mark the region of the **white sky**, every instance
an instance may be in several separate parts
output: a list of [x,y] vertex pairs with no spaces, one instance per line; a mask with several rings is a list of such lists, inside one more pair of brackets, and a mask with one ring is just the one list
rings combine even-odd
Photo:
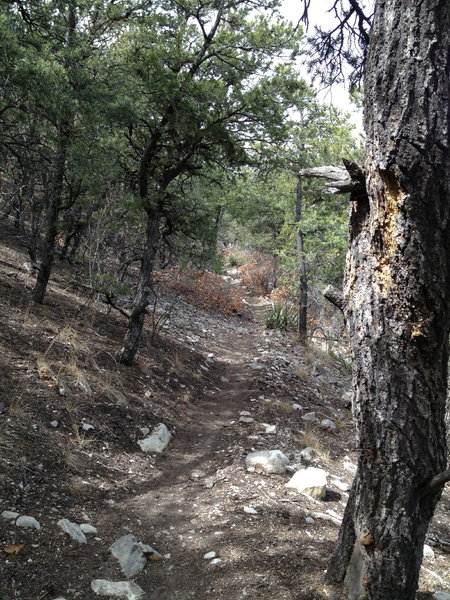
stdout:
[[[357,109],[349,100],[348,88],[341,84],[332,85],[331,89],[319,91],[317,85],[314,86],[318,94],[318,100],[324,104],[330,104],[351,115],[350,119],[356,128],[356,133],[363,133],[362,120],[362,111]],[[311,3],[309,11],[309,29],[307,34],[313,34],[315,25],[322,26],[324,29],[331,28],[336,22],[331,14],[327,12],[332,5],[331,1],[321,0],[316,0]],[[299,0],[284,0],[280,11],[283,16],[296,23],[299,19],[303,11],[303,3]],[[307,72],[306,67],[301,67],[301,74],[309,83],[311,79]]]

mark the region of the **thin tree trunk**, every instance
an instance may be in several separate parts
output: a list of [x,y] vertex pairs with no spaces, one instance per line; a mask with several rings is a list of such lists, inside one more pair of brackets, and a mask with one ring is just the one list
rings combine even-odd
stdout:
[[134,298],[132,310],[130,316],[127,331],[124,340],[123,345],[118,354],[118,359],[120,363],[127,365],[132,364],[138,350],[142,334],[148,304],[151,290],[151,278],[159,245],[160,237],[160,215],[155,211],[147,211],[147,228],[146,237],[137,287]]
[[302,177],[298,173],[297,178],[295,216],[295,221],[298,225],[296,233],[296,245],[298,270],[299,292],[299,319],[298,323],[299,339],[302,344],[306,343],[307,333],[307,316],[308,294],[308,283],[305,256],[303,233],[301,229],[301,225],[303,206],[303,198]]
[[345,304],[353,355],[354,411],[358,429],[359,447],[358,469],[336,550],[326,575],[327,582],[347,582],[348,598],[374,600],[414,600],[416,592],[425,536],[443,485],[427,488],[427,483],[446,469],[445,413],[448,351],[450,280],[450,207],[448,134],[449,110],[449,75],[448,32],[450,28],[450,5],[447,0],[378,0],[367,62],[365,86],[365,122],[368,138],[365,163],[368,198],[353,197],[349,252],[346,271]]
[[45,234],[40,263],[36,282],[32,297],[33,301],[37,303],[42,303],[44,299],[53,264],[58,223],[58,218],[62,201],[64,176],[66,167],[66,159],[68,144],[68,123],[66,122],[59,127],[59,140],[55,158],[53,184],[49,194]]
[[[55,157],[54,170],[50,192],[48,196],[48,202],[46,228],[41,259],[36,282],[32,295],[33,302],[42,303],[44,299],[54,260],[55,244],[57,234],[58,218],[62,203],[64,179],[66,167],[66,161],[71,125],[71,119],[65,118],[61,120],[58,129],[58,142]],[[68,9],[68,14],[66,36],[66,47],[69,51],[73,44],[76,22],[75,6],[70,2]],[[68,57],[65,62],[65,68],[69,70],[70,64],[70,60]]]

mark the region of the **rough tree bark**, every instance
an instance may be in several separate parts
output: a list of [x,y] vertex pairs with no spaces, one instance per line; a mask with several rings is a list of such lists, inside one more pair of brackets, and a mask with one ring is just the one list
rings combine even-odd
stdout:
[[346,269],[345,308],[353,354],[354,410],[358,428],[359,450],[358,469],[344,517],[337,546],[326,576],[327,582],[347,582],[348,598],[378,600],[413,600],[417,587],[425,535],[445,481],[446,460],[445,415],[448,352],[450,284],[449,93],[450,52],[447,45],[450,28],[450,3],[446,0],[377,0],[367,60],[365,83],[365,123],[367,142],[364,168],[367,185],[367,197],[360,193],[352,199],[349,252]]
[[158,250],[160,239],[160,216],[157,211],[153,211],[147,210],[147,229],[138,281],[134,296],[132,309],[129,317],[127,330],[124,339],[122,348],[118,351],[118,359],[120,363],[127,365],[131,365],[135,357],[139,347],[151,291],[151,278],[154,267],[155,258]]

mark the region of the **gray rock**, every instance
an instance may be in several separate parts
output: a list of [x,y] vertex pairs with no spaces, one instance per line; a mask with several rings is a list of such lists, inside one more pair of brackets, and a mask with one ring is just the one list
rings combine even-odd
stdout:
[[256,363],[249,363],[247,366],[252,369],[255,370],[262,370],[263,368],[264,367],[260,364]]
[[315,519],[311,517],[307,516],[306,518],[305,516],[305,522],[309,524],[313,524],[315,523]]
[[87,543],[87,538],[78,524],[74,523],[67,519],[63,518],[58,521],[57,524],[63,532],[67,533],[72,539],[81,543]]
[[222,383],[228,383],[229,381],[229,379],[223,376],[221,376],[220,379]]
[[295,489],[299,492],[317,499],[324,499],[326,494],[327,474],[324,470],[313,467],[309,467],[296,472],[285,486],[288,488]]
[[40,524],[34,517],[23,515],[24,516],[19,516],[16,520],[15,524],[20,527],[29,528],[36,528],[34,529],[39,530],[41,529],[41,525]]
[[93,526],[92,525],[87,523],[82,523],[84,524],[80,524],[79,526],[82,532],[86,534],[87,533],[97,534],[97,529]]
[[255,420],[251,417],[245,416],[240,416],[239,421],[241,423],[253,423],[254,421]]
[[89,431],[95,429],[95,428],[92,424],[86,423],[82,423],[82,429],[85,431]]
[[210,561],[211,566],[212,565],[215,565],[221,563],[221,559],[219,558],[214,558],[214,559]]
[[320,426],[325,429],[330,429],[328,430],[336,431],[337,428],[335,422],[330,419],[323,419],[321,422]]
[[4,510],[1,514],[2,517],[6,519],[11,521],[17,519],[17,518],[19,515],[19,513],[12,511]]
[[59,423],[57,420],[54,420],[50,422],[50,425],[54,428],[58,427]]
[[165,424],[161,423],[153,430],[150,436],[146,437],[142,440],[138,440],[138,444],[143,452],[152,452],[161,453],[167,446],[172,436]]
[[130,534],[121,537],[112,544],[109,549],[114,557],[118,559],[123,573],[128,578],[134,577],[145,568],[147,561],[140,545],[134,535]]
[[293,403],[292,407],[294,411],[295,410],[303,410],[303,407],[300,405],[296,403]]
[[278,450],[268,450],[264,451],[258,451],[247,454],[246,461],[247,470],[251,472],[255,472],[270,474],[284,474],[289,461],[288,457]]
[[353,393],[352,391],[348,391],[343,394],[341,399],[343,404],[345,408],[351,408],[352,401],[353,397]]
[[433,594],[432,598],[436,600],[450,600],[450,593],[449,593],[442,591],[437,591]]
[[139,542],[139,546],[146,557],[147,558],[151,556],[153,560],[163,560],[164,558],[161,554],[152,547],[141,542]]
[[148,597],[146,593],[136,583],[127,581],[114,582],[98,579],[91,582],[91,587],[94,592],[99,595],[125,598],[128,600],[146,600]]
[[214,559],[217,556],[216,552],[212,551],[209,552],[205,554],[204,554],[203,558],[206,560]]
[[423,556],[424,558],[433,559],[435,558],[435,554],[433,550],[429,545],[425,544],[423,548]]
[[302,414],[302,419],[306,421],[315,422],[319,421],[318,420],[318,419],[315,412],[311,412],[303,415]]
[[301,451],[300,456],[300,460],[304,463],[308,464],[313,460],[314,454],[314,450],[310,447],[306,447]]

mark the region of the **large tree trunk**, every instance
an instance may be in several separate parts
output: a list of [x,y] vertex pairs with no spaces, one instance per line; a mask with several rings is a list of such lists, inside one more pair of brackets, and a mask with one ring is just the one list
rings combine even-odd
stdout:
[[449,115],[449,72],[448,33],[450,29],[450,3],[446,0],[378,0],[367,60],[365,87],[365,125],[368,138],[365,163],[368,197],[353,198],[350,243],[346,274],[346,310],[353,353],[354,411],[358,426],[359,452],[358,470],[346,510],[337,548],[327,573],[328,582],[347,581],[349,598],[377,600],[413,600],[417,587],[425,536],[443,485],[427,488],[427,482],[446,468],[445,411],[449,326],[450,262]]
[[118,354],[118,360],[123,364],[128,365],[132,364],[139,347],[151,290],[151,278],[154,266],[155,258],[159,246],[160,236],[160,216],[158,212],[149,210],[147,212],[147,230],[138,283],[134,296],[133,305],[123,345]]

